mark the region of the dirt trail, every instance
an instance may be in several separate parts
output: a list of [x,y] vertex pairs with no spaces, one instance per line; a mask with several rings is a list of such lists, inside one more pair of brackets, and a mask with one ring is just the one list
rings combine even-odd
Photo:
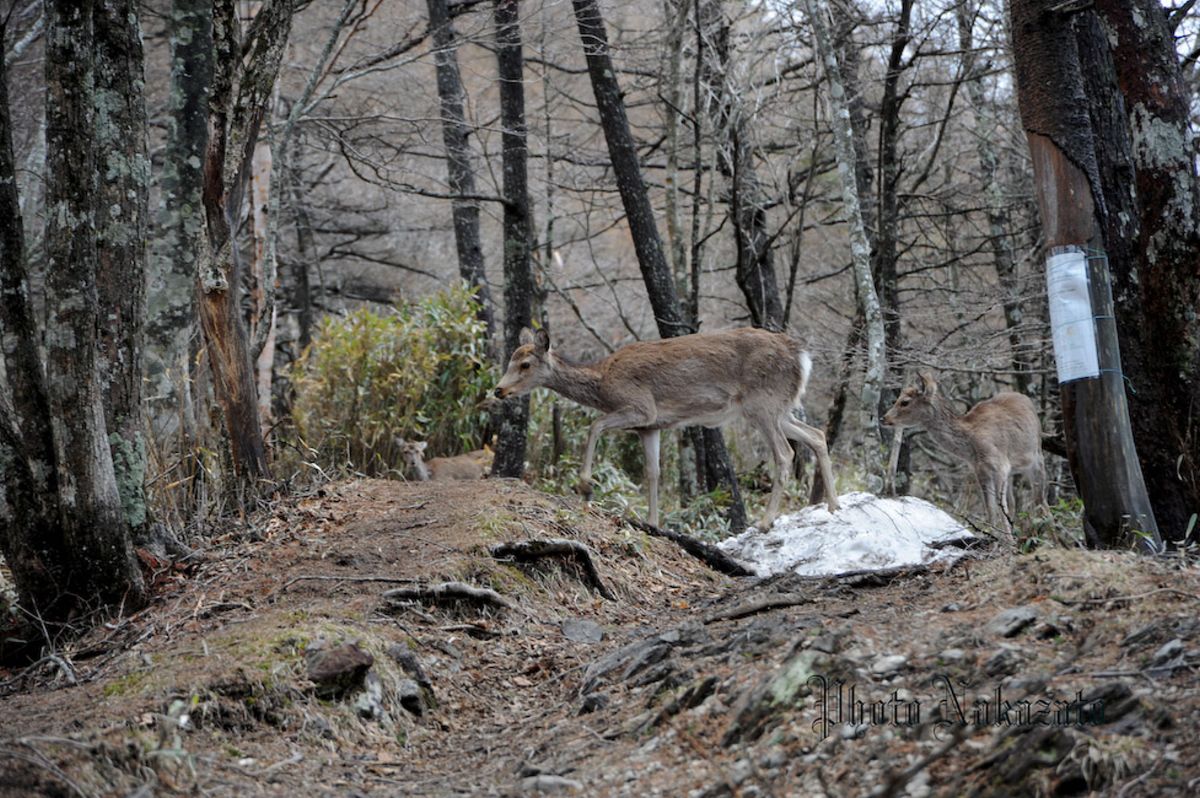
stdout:
[[[954,567],[882,578],[757,580],[721,577],[667,542],[513,480],[465,483],[349,482],[285,504],[241,530],[216,538],[193,573],[159,573],[153,606],[72,644],[24,674],[0,672],[0,795],[570,795],[690,796],[1195,794],[1200,784],[1200,708],[1195,671],[1200,662],[1200,579],[1194,566],[1121,554],[1055,550],[966,560]],[[593,577],[574,555],[518,564],[493,557],[492,545],[546,539],[574,540],[591,552]],[[445,583],[491,590],[510,606],[387,600],[384,593]],[[347,674],[316,684],[310,676],[341,666]]]

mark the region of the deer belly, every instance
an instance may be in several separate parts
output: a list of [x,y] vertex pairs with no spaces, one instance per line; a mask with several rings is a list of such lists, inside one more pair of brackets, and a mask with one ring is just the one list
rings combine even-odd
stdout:
[[658,429],[666,429],[686,426],[717,427],[725,426],[738,418],[741,412],[741,405],[732,400],[705,401],[703,397],[696,397],[695,402],[683,403],[659,404],[656,422],[653,426]]

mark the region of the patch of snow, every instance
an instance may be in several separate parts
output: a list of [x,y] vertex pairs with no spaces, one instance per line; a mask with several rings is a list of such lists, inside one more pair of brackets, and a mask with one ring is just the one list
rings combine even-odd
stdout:
[[882,569],[958,558],[962,552],[952,549],[933,549],[928,544],[940,541],[975,537],[955,519],[930,503],[913,497],[882,498],[861,491],[839,496],[840,510],[831,514],[824,504],[810,506],[797,513],[781,516],[766,533],[752,529],[718,544],[723,551],[763,577],[792,571],[799,575],[833,575],[849,571]]

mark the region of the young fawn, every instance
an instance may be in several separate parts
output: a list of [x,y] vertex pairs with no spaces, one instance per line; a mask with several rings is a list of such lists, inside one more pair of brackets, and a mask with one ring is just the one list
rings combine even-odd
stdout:
[[823,477],[829,511],[839,510],[823,431],[794,419],[792,410],[804,392],[812,362],[798,341],[784,334],[757,329],[740,329],[629,344],[594,364],[576,364],[552,352],[547,332],[525,329],[494,394],[501,399],[524,394],[543,386],[602,413],[589,430],[580,476],[579,492],[586,497],[591,493],[591,472],[597,437],[607,429],[631,429],[640,436],[644,451],[650,525],[658,525],[659,442],[661,430],[684,426],[720,427],[742,417],[756,427],[771,445],[775,462],[773,487],[767,510],[756,526],[764,530],[772,526],[780,507],[784,480],[789,476],[793,453],[788,439],[801,441],[815,452]]
[[1046,480],[1042,456],[1040,422],[1032,401],[1025,395],[1014,392],[1004,392],[975,404],[966,414],[958,415],[948,400],[939,392],[937,383],[929,373],[923,371],[913,384],[904,389],[894,405],[881,420],[885,426],[923,427],[937,445],[971,467],[981,488],[990,523],[1012,534],[1010,512],[1016,512],[1009,478],[1016,473],[1025,475],[1032,484],[1038,509],[1046,508]]
[[427,462],[422,458],[427,447],[427,442],[405,441],[401,439],[399,443],[403,458],[413,469],[419,481],[472,480],[484,478],[490,470],[494,454],[490,449],[483,449],[452,457],[434,458]]

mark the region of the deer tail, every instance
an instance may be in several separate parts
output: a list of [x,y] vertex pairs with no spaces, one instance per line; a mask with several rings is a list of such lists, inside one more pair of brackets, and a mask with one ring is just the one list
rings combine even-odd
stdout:
[[801,377],[798,389],[793,403],[798,404],[805,394],[807,386],[812,369],[812,363],[811,358],[807,352],[802,350],[799,354],[798,359],[801,370]]

